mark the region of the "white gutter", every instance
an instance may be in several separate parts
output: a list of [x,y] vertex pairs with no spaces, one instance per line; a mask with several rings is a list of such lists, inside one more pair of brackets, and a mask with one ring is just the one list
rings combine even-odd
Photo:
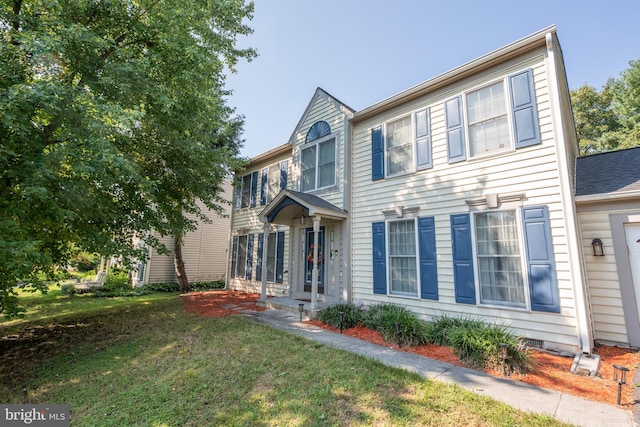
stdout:
[[630,191],[626,192],[606,193],[588,195],[576,196],[575,199],[576,204],[588,203],[595,202],[618,201],[631,200],[637,200],[640,196],[640,192],[636,191]]
[[567,240],[570,271],[574,292],[577,326],[581,350],[585,354],[592,354],[592,337],[587,307],[588,303],[584,287],[586,282],[584,277],[582,268],[581,249],[578,245],[579,239],[577,229],[577,217],[574,199],[572,182],[567,163],[568,159],[567,144],[563,127],[563,119],[560,88],[558,84],[557,73],[558,68],[557,60],[562,60],[560,51],[558,53],[559,59],[555,57],[557,47],[553,36],[555,31],[546,34],[548,61],[547,75],[555,77],[548,79],[552,109],[555,136],[557,151],[557,159],[560,187],[562,194],[565,228],[567,235]]

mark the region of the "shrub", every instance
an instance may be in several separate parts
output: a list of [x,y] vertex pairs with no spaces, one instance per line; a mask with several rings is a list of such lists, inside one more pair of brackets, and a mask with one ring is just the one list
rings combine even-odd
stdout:
[[364,324],[367,328],[379,331],[385,341],[392,343],[398,343],[404,346],[412,346],[426,344],[428,340],[429,325],[423,321],[414,313],[402,306],[394,304],[377,304],[372,306],[368,309],[364,318]]
[[129,291],[133,289],[129,281],[129,271],[122,269],[114,268],[109,271],[106,281],[102,288],[103,291],[111,292],[124,291]]
[[74,285],[72,284],[65,284],[61,285],[61,295],[72,295],[76,293],[76,290]]
[[356,305],[343,303],[344,304],[339,304],[333,305],[323,310],[319,317],[319,320],[335,328],[340,328],[340,312],[343,312],[342,320],[342,326],[346,329],[354,327],[361,323],[363,319],[363,310],[359,307],[354,306]]
[[226,284],[224,280],[219,280],[215,281],[203,282],[198,282],[190,284],[192,291],[204,291],[218,289],[224,289]]
[[146,284],[140,288],[151,292],[179,292],[180,290],[179,284],[174,282],[175,283],[154,283]]
[[506,375],[526,373],[534,368],[533,360],[528,353],[524,340],[510,332],[508,327],[504,325],[490,324],[470,318],[457,318],[445,316],[440,316],[429,326],[429,341],[441,345],[450,345],[462,362],[476,368],[492,368]]

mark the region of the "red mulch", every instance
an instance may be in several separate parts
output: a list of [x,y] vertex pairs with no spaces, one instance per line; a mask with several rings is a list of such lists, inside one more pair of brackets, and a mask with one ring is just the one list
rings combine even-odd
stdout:
[[[627,384],[623,386],[621,404],[623,408],[632,409],[634,401],[632,397],[636,369],[640,363],[640,352],[611,346],[596,346],[594,352],[601,357],[600,369],[595,377],[588,377],[572,374],[569,370],[574,359],[532,350],[533,357],[538,368],[536,372],[511,378],[515,380],[582,397],[591,400],[615,405],[617,401],[618,383],[613,381],[614,364],[625,366],[631,370],[627,373]],[[262,311],[266,309],[255,306],[255,301],[259,298],[259,294],[251,294],[238,291],[224,291],[195,292],[182,297],[187,312],[206,317],[218,317],[236,314],[243,309]],[[431,345],[421,346],[400,349],[459,366],[464,366],[458,359],[450,347]],[[343,334],[388,347],[397,347],[397,345],[385,342],[378,332],[361,327],[343,330]],[[318,321],[309,321],[305,323],[340,333],[338,330]],[[495,372],[486,371],[493,375],[500,376]]]

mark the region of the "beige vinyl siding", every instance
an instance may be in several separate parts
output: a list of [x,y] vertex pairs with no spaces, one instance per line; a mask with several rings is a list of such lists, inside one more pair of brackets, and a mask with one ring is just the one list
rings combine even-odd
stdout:
[[305,144],[306,135],[311,127],[318,121],[325,121],[330,126],[332,134],[336,135],[336,185],[330,188],[318,190],[311,193],[319,196],[338,207],[344,208],[343,193],[342,189],[344,184],[343,173],[344,169],[345,113],[344,107],[323,93],[319,92],[314,98],[307,111],[307,114],[303,116],[297,129],[292,136],[291,142],[293,147],[292,179],[290,188],[300,190],[300,153]]
[[[287,187],[291,189],[291,173],[292,169],[290,152],[272,156],[252,164],[238,176],[244,176],[258,171],[256,198],[256,206],[242,209],[236,209],[235,198],[233,200],[233,209],[231,225],[231,233],[228,245],[227,265],[230,271],[232,262],[232,242],[234,236],[254,234],[254,240],[252,258],[252,275],[251,280],[237,277],[233,278],[229,271],[227,283],[229,289],[255,293],[261,293],[262,282],[255,280],[255,275],[257,263],[258,245],[258,235],[264,232],[264,226],[259,219],[259,214],[265,209],[266,205],[260,205],[262,186],[262,170],[272,165],[279,164],[283,161],[288,161],[287,180]],[[288,275],[284,274],[283,283],[275,283],[267,282],[267,295],[288,295]],[[285,231],[285,261],[284,270],[287,270],[289,232],[287,227],[281,227],[270,231]],[[263,274],[266,269],[263,265]]]
[[[628,344],[627,330],[623,310],[617,266],[615,260],[615,251],[612,238],[609,214],[624,213],[624,210],[608,209],[606,205],[601,205],[602,211],[590,212],[580,212],[579,206],[579,217],[581,241],[584,257],[584,266],[590,299],[593,320],[594,338],[599,341]],[[591,242],[596,236],[603,241],[604,249],[606,256],[602,257],[594,257]]]
[[[354,129],[352,226],[353,246],[353,284],[354,300],[369,304],[386,301],[402,304],[428,319],[441,314],[465,315],[509,325],[525,337],[544,340],[551,347],[575,348],[579,345],[576,328],[575,308],[558,172],[555,142],[555,131],[552,118],[544,57],[541,50],[524,59],[518,58],[462,81],[458,85],[440,90],[371,119],[356,124]],[[451,214],[467,213],[471,208],[464,202],[493,193],[501,195],[523,194],[522,207],[547,205],[549,209],[561,308],[560,314],[455,303],[454,291],[450,221]],[[533,68],[534,80],[542,144],[490,156],[449,164],[447,158],[444,105],[446,99],[529,67]],[[434,301],[373,294],[371,223],[385,219],[382,211],[396,206],[419,207],[419,216],[433,216],[435,221],[439,300]],[[377,181],[371,181],[371,129],[385,122],[425,107],[430,107],[433,168],[426,170]]]
[[[192,283],[221,280],[225,279],[227,246],[230,224],[229,214],[231,209],[230,204],[223,204],[224,217],[207,208],[200,200],[198,206],[212,222],[208,223],[199,221],[196,230],[187,233],[184,238],[182,253],[188,280]],[[174,238],[169,236],[164,237],[156,236],[165,244],[170,251],[170,255],[162,255],[153,249],[146,267],[149,269],[147,283],[168,283],[177,281],[173,258]],[[223,185],[223,192],[222,197],[229,202],[232,194],[232,185],[226,181]],[[187,218],[194,219],[194,215],[188,214]]]

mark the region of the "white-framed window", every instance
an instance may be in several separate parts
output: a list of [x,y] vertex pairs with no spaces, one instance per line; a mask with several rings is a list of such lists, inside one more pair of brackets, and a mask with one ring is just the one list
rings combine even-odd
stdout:
[[260,198],[260,204],[263,205],[270,203],[281,190],[287,187],[288,165],[288,161],[285,160],[262,169],[261,193]]
[[240,209],[252,207],[255,207],[256,203],[257,183],[258,171],[242,176],[238,181],[236,185],[236,209]]
[[475,252],[480,303],[492,305],[506,305],[514,307],[526,308],[527,294],[526,296],[522,239],[519,229],[519,211],[513,210],[478,212],[474,214],[475,242]]
[[430,108],[425,108],[394,119],[372,129],[372,179],[375,180],[405,174],[432,167],[432,160],[430,126]]
[[470,157],[475,157],[510,150],[513,146],[509,123],[507,98],[505,89],[506,81],[502,80],[465,94],[465,99]]
[[301,149],[301,191],[306,192],[334,186],[336,183],[336,172],[337,156],[336,135],[334,134],[305,144]]
[[516,150],[542,143],[539,127],[533,70],[529,68],[473,88],[446,100],[444,104],[448,162],[453,163],[473,158],[478,158]]
[[277,249],[277,243],[278,232],[270,232],[268,238],[267,245],[266,252],[267,250],[266,259],[267,263],[266,267],[267,281],[270,282],[276,282],[276,271]]
[[394,295],[418,297],[418,258],[416,225],[414,217],[410,219],[387,221],[388,239],[388,255],[389,293]]
[[247,261],[248,257],[247,251],[248,245],[248,235],[239,235],[237,241],[236,260],[236,264],[235,277],[242,278],[246,276]]

